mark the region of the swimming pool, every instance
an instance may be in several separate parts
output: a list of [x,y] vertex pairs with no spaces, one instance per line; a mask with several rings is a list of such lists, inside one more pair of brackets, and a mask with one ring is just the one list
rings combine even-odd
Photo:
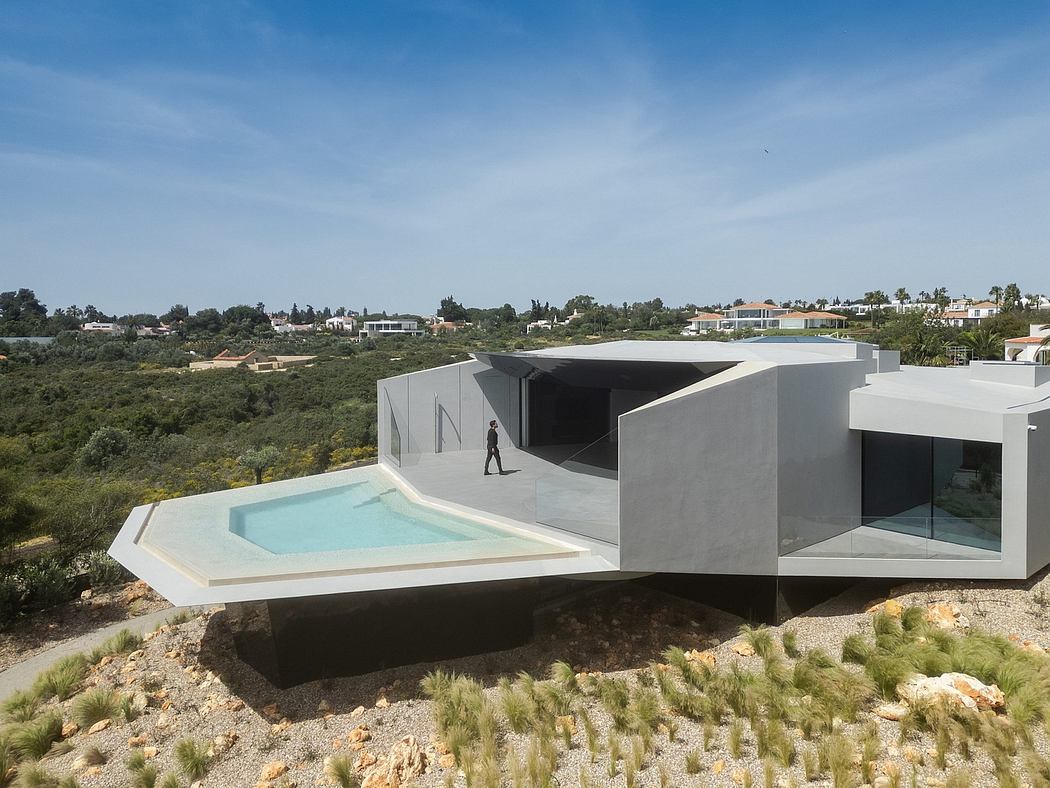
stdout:
[[373,466],[164,501],[154,505],[136,538],[137,544],[205,586],[266,581],[284,577],[313,577],[386,570],[405,570],[449,565],[565,557],[581,554],[580,547],[501,522],[484,520],[411,498],[380,467]]
[[358,482],[330,489],[299,494],[230,508],[230,530],[235,534],[273,553],[287,554],[343,550],[356,550],[409,545],[423,545],[502,537],[507,533],[464,518],[445,513],[411,502],[396,488],[381,489],[377,484]]

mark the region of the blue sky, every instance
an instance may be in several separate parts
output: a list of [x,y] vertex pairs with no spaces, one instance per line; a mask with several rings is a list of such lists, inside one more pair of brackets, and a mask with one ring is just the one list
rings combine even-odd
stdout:
[[31,286],[50,307],[91,303],[107,311],[162,311],[177,301],[196,308],[255,302],[430,312],[448,292],[469,305],[560,303],[580,292],[613,303],[662,297],[668,303],[855,296],[874,288],[986,293],[989,285],[1017,281],[1023,292],[1050,292],[1050,6],[1045,3],[622,3],[618,2],[484,3],[461,0],[382,2],[47,2],[5,0],[0,5],[0,289]]

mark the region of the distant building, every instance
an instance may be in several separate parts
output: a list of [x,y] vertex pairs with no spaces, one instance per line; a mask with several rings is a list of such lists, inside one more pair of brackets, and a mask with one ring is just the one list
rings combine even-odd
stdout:
[[967,327],[978,326],[987,318],[997,314],[1001,311],[1001,306],[989,301],[985,301],[974,303],[967,303],[955,300],[940,317],[943,322],[954,327]]
[[335,316],[325,320],[325,325],[328,330],[336,332],[353,332],[356,328],[356,321],[354,317],[350,316]]
[[135,332],[138,337],[151,337],[166,336],[171,333],[171,329],[169,326],[163,325],[153,327],[149,326],[135,326]]
[[1029,336],[1004,340],[1004,359],[1008,361],[1046,363],[1050,362],[1050,327],[1043,324],[1031,324]]
[[124,332],[124,327],[117,323],[91,321],[82,325],[81,330],[87,332],[116,335]]
[[444,333],[453,333],[469,324],[451,321],[440,320],[430,324],[429,329],[433,334]]
[[750,328],[760,330],[780,328],[780,317],[792,311],[772,304],[754,302],[729,308],[725,311],[722,326],[731,330]]
[[278,356],[264,354],[258,351],[252,351],[243,355],[236,355],[227,349],[214,358],[205,361],[191,362],[189,366],[191,370],[201,370],[231,368],[244,366],[253,371],[273,371],[308,364],[316,356]]
[[841,315],[825,312],[816,311],[812,312],[787,312],[779,317],[779,328],[784,329],[842,328],[846,326],[848,320]]
[[688,324],[682,334],[685,335],[695,335],[712,330],[718,330],[721,326],[725,316],[715,313],[698,313],[694,316],[688,319]]
[[293,324],[288,322],[285,318],[277,317],[271,317],[270,322],[274,331],[279,334],[302,333],[314,332],[315,328],[314,324]]
[[375,338],[391,336],[422,336],[426,332],[419,328],[417,320],[399,319],[376,320],[364,321],[361,336],[369,338]]

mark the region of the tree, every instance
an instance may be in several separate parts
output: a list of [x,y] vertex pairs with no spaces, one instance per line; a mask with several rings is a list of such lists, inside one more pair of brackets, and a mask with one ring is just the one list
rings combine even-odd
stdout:
[[878,290],[874,291],[869,291],[864,294],[863,303],[870,306],[871,322],[872,327],[875,328],[877,313],[881,312],[881,306],[889,302],[889,300],[884,291]]
[[931,298],[931,294],[925,290],[919,292],[918,297],[921,303],[926,303],[930,302]]
[[907,303],[911,300],[911,296],[908,292],[906,288],[900,286],[895,293],[895,298],[898,303],[902,304]]
[[580,294],[569,299],[566,304],[564,310],[566,315],[572,314],[575,310],[583,313],[593,309],[596,305],[596,301],[592,296]]
[[1003,295],[1003,289],[1000,285],[996,285],[991,287],[988,294],[994,301],[997,306],[1001,303]]
[[293,302],[293,306],[288,315],[288,322],[294,325],[302,324],[302,314],[298,308],[296,303]]
[[251,449],[241,454],[236,460],[237,464],[254,472],[255,484],[261,484],[264,471],[277,463],[281,456],[280,450],[273,446],[265,446],[257,449]]
[[170,308],[168,312],[160,317],[161,321],[167,324],[178,323],[184,322],[189,316],[189,311],[188,307],[182,304],[175,304]]
[[938,307],[943,310],[948,306],[951,300],[947,293],[947,288],[943,287],[938,287],[934,289],[932,296],[932,301],[937,304]]
[[304,310],[302,319],[304,324],[312,324],[316,322],[317,318],[316,313],[312,305],[308,304],[305,311]]
[[1012,311],[1021,307],[1021,293],[1020,289],[1016,283],[1011,283],[1005,286],[1002,296],[1002,310],[1007,312]]
[[108,426],[97,429],[80,450],[80,461],[86,467],[93,470],[102,470],[110,466],[114,460],[124,456],[128,453],[130,446],[130,432],[113,427]]
[[452,322],[466,322],[469,317],[467,310],[463,305],[455,301],[454,297],[451,294],[440,301],[439,314],[445,321]]
[[977,328],[960,334],[959,338],[960,342],[971,350],[972,358],[980,360],[996,360],[1002,358],[1004,345],[1002,337],[984,328]]

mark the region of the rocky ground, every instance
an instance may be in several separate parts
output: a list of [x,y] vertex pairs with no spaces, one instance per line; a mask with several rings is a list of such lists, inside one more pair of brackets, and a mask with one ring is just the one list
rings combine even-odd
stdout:
[[86,592],[79,598],[54,608],[31,615],[0,632],[0,670],[4,670],[21,661],[108,624],[133,618],[171,607],[168,602],[142,583],[128,583],[116,588]]
[[[403,783],[422,786],[465,785],[465,780],[435,734],[431,702],[420,692],[419,680],[436,665],[419,665],[278,690],[236,659],[221,610],[161,628],[131,654],[105,659],[89,673],[87,684],[118,688],[144,710],[131,721],[117,715],[93,732],[66,728],[69,751],[41,762],[56,777],[74,772],[85,788],[131,785],[127,759],[137,750],[163,775],[178,773],[175,743],[187,738],[200,742],[211,756],[202,786],[302,786],[331,784],[324,766],[332,756],[348,754],[368,788],[397,785],[397,766],[420,772]],[[704,653],[724,670],[735,663],[747,670],[761,671],[762,663],[736,634],[741,621],[711,608],[670,597],[637,585],[622,584],[542,614],[533,644],[514,650],[451,661],[439,667],[476,677],[498,700],[497,678],[525,671],[544,678],[553,660],[564,659],[580,672],[625,677],[631,685],[651,683],[650,661],[663,662],[662,652],[669,644]],[[793,731],[800,754],[794,766],[773,768],[757,757],[754,733],[745,724],[740,751],[733,757],[728,721],[712,731],[705,750],[703,725],[664,709],[663,724],[632,783],[638,785],[805,785],[802,754],[816,747]],[[944,605],[952,626],[968,625],[1050,648],[1049,582],[1042,576],[1027,584],[954,583],[916,584],[893,589],[889,595],[902,605]],[[871,702],[856,723],[840,726],[846,736],[857,735],[865,723],[876,725],[880,742],[872,769],[876,785],[998,785],[990,759],[976,749],[968,760],[953,749],[943,769],[934,764],[931,736],[914,732],[900,743],[900,723],[875,716]],[[847,635],[871,631],[872,606],[886,589],[863,584],[771,631],[794,630],[800,650],[820,648],[837,658]],[[630,785],[622,765],[611,777],[607,751],[593,763],[577,723],[570,750],[560,741],[556,785]],[[602,741],[606,743],[612,722],[595,697],[581,697]],[[501,744],[523,754],[530,737],[511,733],[502,726]],[[1048,755],[1044,730],[1033,734],[1033,753]],[[95,747],[106,757],[106,764],[86,765],[84,755]],[[75,701],[53,702],[69,721]],[[1031,784],[1018,760],[1016,785]],[[832,785],[827,773],[810,785]]]

